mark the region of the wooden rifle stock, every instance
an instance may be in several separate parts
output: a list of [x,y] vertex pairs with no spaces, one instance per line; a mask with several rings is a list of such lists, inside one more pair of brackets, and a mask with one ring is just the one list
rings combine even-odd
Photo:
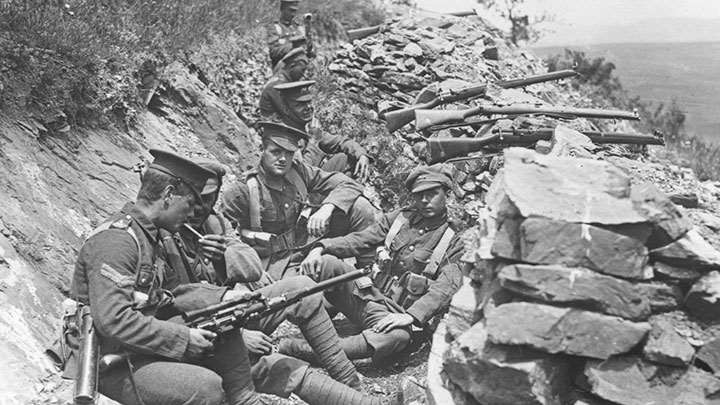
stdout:
[[355,40],[364,38],[382,31],[384,24],[373,26],[354,29],[345,31],[347,35],[350,42]]
[[[427,140],[428,163],[432,164],[491,148],[530,145],[540,140],[551,140],[555,131],[552,127],[534,130],[516,130],[496,131],[483,138],[431,138]],[[589,131],[583,132],[595,144],[630,144],[653,145],[664,145],[664,140],[661,134],[651,135]]]
[[587,118],[612,119],[639,120],[639,115],[635,112],[630,112],[619,110],[614,110],[583,108],[540,106],[526,105],[518,104],[520,105],[500,106],[478,106],[473,108],[462,110],[415,110],[416,119],[415,124],[417,130],[422,130],[433,126],[465,120],[467,118],[480,115],[493,115],[497,114],[504,115],[539,114],[558,116],[568,118],[573,118],[582,117]]
[[[385,113],[383,117],[386,121],[386,126],[389,132],[393,132],[414,120],[416,110],[428,110],[443,105],[459,101],[468,100],[484,95],[487,89],[487,85],[477,83],[458,90],[451,90],[434,98],[428,102],[417,104],[401,109]],[[524,78],[497,82],[496,85],[502,88],[516,88],[549,81],[558,80],[579,75],[573,70],[568,69],[530,76]]]
[[75,405],[87,405],[94,404],[97,398],[99,366],[99,357],[100,349],[99,338],[93,325],[93,322],[89,307],[83,306],[80,310],[81,331],[83,338],[80,355],[78,373],[75,382],[74,392],[73,396]]

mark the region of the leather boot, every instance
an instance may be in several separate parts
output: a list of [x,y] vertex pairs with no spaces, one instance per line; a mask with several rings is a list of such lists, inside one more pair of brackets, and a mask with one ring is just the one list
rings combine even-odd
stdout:
[[305,375],[301,385],[293,392],[310,405],[388,405],[397,403],[396,399],[392,399],[387,401],[364,394],[350,387],[312,370],[308,370]]

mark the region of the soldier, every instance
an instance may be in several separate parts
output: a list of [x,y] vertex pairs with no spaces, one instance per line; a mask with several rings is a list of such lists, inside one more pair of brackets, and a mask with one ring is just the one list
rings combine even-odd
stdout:
[[353,140],[339,135],[332,135],[319,128],[314,117],[313,99],[308,88],[316,83],[310,79],[309,81],[286,82],[275,85],[274,88],[280,92],[285,106],[278,114],[285,124],[307,132],[311,137],[302,149],[303,162],[330,172],[336,171],[345,172],[354,167],[353,175],[360,181],[364,181],[369,173],[369,159],[365,150],[360,144]]
[[[283,124],[264,122],[262,126],[262,153],[258,167],[248,173],[245,182],[238,182],[230,186],[223,195],[222,212],[247,243],[254,247],[263,261],[270,276],[276,280],[299,273],[299,267],[289,265],[300,261],[295,259],[297,250],[308,242],[308,237],[318,238],[324,235],[337,236],[365,228],[374,222],[376,210],[368,200],[362,196],[362,187],[341,173],[329,173],[305,164],[293,156],[299,148],[299,140],[308,140],[308,135],[304,132]],[[319,205],[311,208],[307,197],[312,193],[325,196]],[[372,251],[358,257],[358,267],[372,261]]]
[[305,36],[304,27],[296,21],[296,17],[299,7],[299,0],[280,0],[280,18],[267,30],[268,38],[268,44],[271,67],[274,71],[280,61],[291,49],[296,48],[304,44]]
[[[326,405],[330,403],[345,404],[368,404],[381,402],[372,399],[352,389],[360,384],[355,369],[340,348],[339,338],[323,305],[322,296],[312,295],[281,311],[248,324],[243,330],[243,340],[251,353],[253,382],[257,391],[287,398],[292,392],[310,404]],[[180,257],[170,261],[180,263],[174,270],[188,275],[213,273],[213,266],[222,265],[225,281],[231,285],[237,282],[257,281],[262,272],[260,260],[255,251],[243,243],[233,243],[233,237],[224,235],[226,227],[222,225],[223,219],[212,210],[217,200],[225,171],[223,166],[215,162],[198,162],[201,166],[216,173],[215,177],[210,178],[201,193],[202,203],[196,205],[194,214],[188,221],[198,234],[184,228],[179,231],[183,240],[168,239],[175,242],[175,248],[167,249]],[[337,382],[324,375],[311,370],[305,361],[272,352],[272,341],[269,336],[285,319],[295,323],[319,355],[320,362]],[[272,298],[291,291],[314,286],[314,282],[306,276],[287,278],[274,283],[264,282],[258,290],[265,297]],[[197,268],[207,268],[201,272]]]
[[[317,279],[323,279],[347,272],[351,269],[339,259],[356,255],[366,249],[383,245],[379,253],[380,269],[371,282],[369,278],[346,284],[345,287],[326,292],[326,298],[352,321],[365,330],[360,334],[343,339],[343,348],[351,359],[372,357],[376,362],[402,350],[409,344],[411,326],[421,330],[430,328],[432,319],[446,310],[453,295],[461,286],[462,274],[456,261],[461,257],[462,245],[447,221],[446,197],[452,186],[451,170],[444,165],[418,167],[407,177],[406,184],[413,197],[412,207],[395,211],[385,215],[375,224],[364,230],[339,237],[319,240],[301,265],[303,271]],[[302,358],[311,357],[312,350],[301,341],[289,339],[281,342],[280,352]]]
[[228,333],[220,343],[213,345],[214,333],[166,320],[174,312],[196,309],[225,300],[236,299],[246,293],[203,284],[187,284],[180,290],[169,293],[165,282],[166,266],[158,234],[160,229],[176,232],[190,215],[208,178],[215,174],[186,159],[167,152],[150,150],[154,160],[143,177],[136,201],[125,205],[120,212],[96,229],[85,242],[79,252],[71,287],[73,297],[83,305],[89,305],[96,329],[101,338],[101,354],[127,353],[127,367],[119,367],[102,374],[99,380],[99,391],[109,397],[125,404],[183,404],[191,402],[202,404],[221,404],[225,398],[230,405],[256,404],[258,400],[253,388],[247,352],[239,333]]
[[263,87],[259,102],[259,113],[262,118],[267,121],[279,121],[284,122],[282,117],[288,115],[287,106],[280,91],[274,87],[283,83],[298,81],[304,77],[308,64],[308,59],[303,48],[294,48],[282,58],[282,63],[274,74]]

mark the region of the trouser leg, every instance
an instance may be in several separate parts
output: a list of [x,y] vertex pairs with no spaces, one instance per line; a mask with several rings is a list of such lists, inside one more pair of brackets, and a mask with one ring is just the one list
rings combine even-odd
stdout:
[[[332,217],[327,237],[333,237],[346,235],[350,233],[362,230],[375,223],[379,212],[366,197],[360,196],[355,201],[346,215],[340,213]],[[373,263],[375,256],[375,249],[371,248],[360,254],[356,259],[357,260],[356,267],[361,268]]]
[[245,405],[258,404],[259,400],[254,388],[251,373],[251,367],[247,350],[243,341],[242,336],[238,330],[222,335],[220,342],[216,344],[213,357],[207,359],[204,363],[222,377],[222,382],[229,405]]
[[162,361],[136,361],[132,378],[127,366],[119,367],[103,375],[100,379],[99,391],[103,394],[114,400],[126,405],[154,404],[179,405],[191,404],[206,405],[219,405],[223,402],[225,394],[223,388],[222,379],[218,374],[207,368],[197,365],[186,363]]
[[[320,363],[328,372],[330,376],[345,384],[355,385],[359,383],[355,368],[345,354],[340,345],[340,340],[330,318],[323,305],[323,299],[321,295],[313,295],[304,298],[299,302],[260,320],[258,323],[261,330],[267,334],[271,334],[285,319],[297,325],[317,356]],[[281,280],[258,291],[268,297],[278,296],[286,292],[314,286],[315,282],[305,276],[301,276]]]
[[328,157],[328,158],[322,165],[321,169],[328,172],[345,172],[348,168],[348,164],[349,160],[348,156],[344,153],[337,153]]

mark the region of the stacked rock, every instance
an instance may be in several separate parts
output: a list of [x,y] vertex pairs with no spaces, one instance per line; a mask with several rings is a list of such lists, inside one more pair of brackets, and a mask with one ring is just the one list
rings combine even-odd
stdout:
[[438,331],[430,361],[438,363],[438,348],[442,347],[444,382],[449,394],[429,375],[428,392],[431,402],[498,405],[507,404],[720,404],[720,371],[720,343],[712,338],[720,335],[720,331],[707,322],[720,319],[720,253],[703,240],[683,213],[651,183],[633,183],[625,172],[605,161],[539,154],[529,149],[511,148],[504,153],[505,165],[493,182],[485,200],[487,206],[479,230],[475,265],[464,285],[454,298],[445,325]]

